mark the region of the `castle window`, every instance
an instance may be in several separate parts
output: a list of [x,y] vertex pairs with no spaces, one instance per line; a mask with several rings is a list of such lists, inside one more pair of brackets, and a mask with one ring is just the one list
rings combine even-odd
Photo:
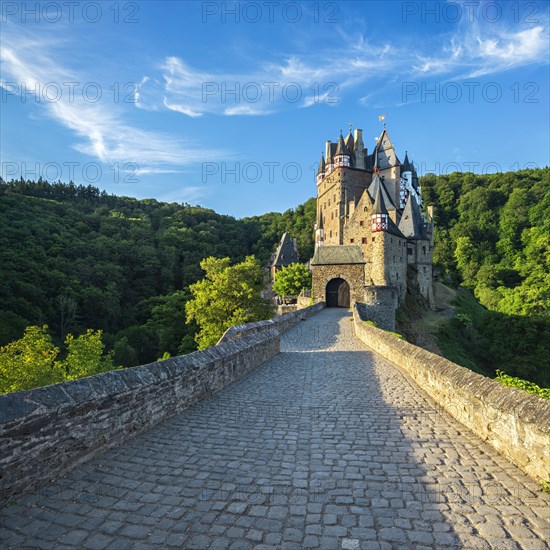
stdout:
[[334,219],[334,212],[332,212],[331,215],[331,219]]
[[363,227],[364,225],[364,221],[360,221],[360,226]]
[[412,248],[408,248],[407,251],[408,255],[411,256],[413,255],[413,251]]
[[424,256],[426,253],[426,247],[424,246],[422,247],[423,251]]
[[334,202],[336,202],[336,194],[334,194],[333,197]]
[[329,198],[328,202],[328,206],[330,206],[331,202]]
[[367,238],[365,237],[363,237],[361,241],[362,243],[363,244],[367,244]]
[[375,242],[375,237],[372,237],[372,242]]
[[396,273],[396,278],[397,282],[399,279],[399,275],[400,274]]
[[352,243],[354,243],[354,238],[350,238],[350,243],[354,244]]
[[330,238],[332,238],[332,229],[330,232]]

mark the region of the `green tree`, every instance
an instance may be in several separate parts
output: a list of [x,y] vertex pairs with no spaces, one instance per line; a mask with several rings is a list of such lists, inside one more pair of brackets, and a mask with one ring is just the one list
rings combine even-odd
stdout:
[[206,274],[203,279],[189,286],[194,298],[186,303],[187,322],[196,322],[200,331],[194,336],[200,350],[216,344],[227,328],[235,325],[270,318],[274,309],[261,296],[263,272],[260,263],[252,256],[247,256],[244,262],[231,266],[229,258],[219,258],[209,257],[199,263]]
[[23,337],[0,348],[0,392],[5,393],[29,389],[62,381],[64,377],[64,371],[61,365],[55,361],[60,349],[55,347],[47,331],[48,327],[30,326],[26,328]]
[[66,358],[62,361],[60,365],[65,371],[65,379],[72,380],[113,370],[114,367],[112,353],[103,356],[104,346],[101,337],[102,333],[101,329],[96,331],[89,329],[84,333],[75,338],[72,334],[67,335],[65,342],[68,351]]
[[312,273],[306,265],[298,263],[294,263],[284,267],[276,273],[273,288],[276,293],[280,296],[297,295],[304,289],[311,289]]

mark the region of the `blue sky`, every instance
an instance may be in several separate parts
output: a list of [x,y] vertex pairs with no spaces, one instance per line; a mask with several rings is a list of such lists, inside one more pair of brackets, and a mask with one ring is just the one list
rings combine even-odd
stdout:
[[482,0],[467,2],[122,2],[3,2],[1,18],[1,114],[0,143],[2,176],[70,180],[95,185],[114,194],[196,204],[239,217],[289,209],[315,194],[314,172],[326,139],[337,140],[340,130],[346,133],[350,126],[363,129],[364,141],[370,152],[383,126],[377,117],[385,113],[388,132],[402,160],[407,149],[421,173],[458,171],[493,172],[549,164],[549,2],[489,2]]

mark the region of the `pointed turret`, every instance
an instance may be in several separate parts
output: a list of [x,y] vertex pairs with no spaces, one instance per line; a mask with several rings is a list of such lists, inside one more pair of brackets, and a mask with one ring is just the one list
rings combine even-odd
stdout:
[[412,193],[409,193],[407,200],[399,225],[399,229],[405,237],[412,239],[427,239],[425,223],[418,205]]
[[336,150],[334,157],[334,166],[350,166],[350,154],[344,142],[342,134],[340,134],[339,141],[338,139]]
[[401,173],[408,172],[412,172],[414,168],[413,167],[408,158],[408,153],[406,150],[406,153],[404,161],[402,165]]
[[387,190],[385,185],[379,175],[376,172],[373,177],[372,181],[368,189],[368,193],[373,201],[376,199],[376,195],[380,192],[383,196],[384,201],[387,206],[388,210],[397,210],[391,198],[391,196]]
[[316,245],[316,246],[320,246],[323,244],[324,240],[324,228],[322,210],[319,214],[319,221],[316,227],[315,235]]
[[390,233],[393,235],[403,238],[403,235],[395,223],[389,215],[385,197],[383,190],[384,190],[383,186],[379,186],[377,189],[371,214],[371,232],[379,232],[381,231]]
[[322,154],[321,159],[319,165],[318,171],[316,175],[316,178],[317,184],[320,184],[324,178],[326,169],[325,160],[323,155]]
[[388,231],[388,224],[389,216],[382,193],[379,186],[377,190],[374,203],[373,208],[371,215],[371,231],[373,232]]

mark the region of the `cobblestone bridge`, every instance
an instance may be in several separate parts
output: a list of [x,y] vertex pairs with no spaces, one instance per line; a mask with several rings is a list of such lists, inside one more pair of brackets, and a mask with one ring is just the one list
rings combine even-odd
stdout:
[[346,549],[395,548],[548,549],[550,500],[529,478],[434,405],[398,368],[374,355],[354,337],[350,313],[328,308],[283,335],[282,353],[233,385],[144,434],[78,467],[68,476],[0,510],[1,547],[64,549],[143,548],[224,549]]

